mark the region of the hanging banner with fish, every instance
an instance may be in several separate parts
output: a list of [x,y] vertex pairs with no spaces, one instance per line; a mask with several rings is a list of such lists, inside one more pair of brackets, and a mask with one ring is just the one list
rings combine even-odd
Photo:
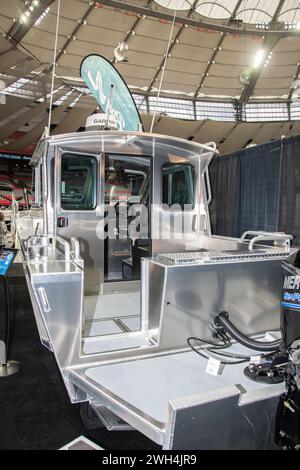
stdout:
[[143,127],[140,115],[131,93],[123,78],[111,63],[103,57],[97,54],[93,54],[86,57],[82,62],[80,68],[80,75],[99,104],[102,111],[115,121],[117,129],[121,131],[143,131]]

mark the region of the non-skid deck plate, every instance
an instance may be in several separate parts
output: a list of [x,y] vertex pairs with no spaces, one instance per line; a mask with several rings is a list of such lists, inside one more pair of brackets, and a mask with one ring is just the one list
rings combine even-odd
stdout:
[[140,315],[140,292],[132,292],[130,293],[123,293],[87,296],[84,299],[84,312],[86,320],[112,318],[118,318],[124,316]]
[[147,338],[144,334],[135,332],[131,334],[129,333],[123,334],[123,335],[119,333],[114,335],[100,336],[93,338],[84,338],[82,347],[84,354],[96,354],[109,352],[116,351],[127,350],[151,346]]
[[159,422],[166,422],[168,417],[168,410],[169,402],[174,399],[213,392],[220,390],[220,400],[222,396],[222,389],[234,385],[239,385],[241,389],[245,391],[244,400],[258,400],[257,394],[264,393],[268,396],[268,388],[273,395],[277,389],[273,386],[256,383],[246,378],[243,372],[245,364],[226,366],[222,375],[216,377],[205,373],[207,361],[192,352],[186,352],[177,354],[162,356],[123,363],[113,364],[90,368],[85,371],[85,375],[100,387],[104,388],[132,406]]
[[284,259],[286,256],[286,252],[281,248],[268,248],[264,249],[250,251],[248,250],[219,250],[200,252],[201,251],[191,252],[157,254],[157,261],[168,266],[190,265],[200,265],[229,262],[262,261],[272,259],[280,258]]
[[105,336],[106,335],[119,334],[130,331],[133,332],[139,331],[141,327],[141,323],[140,316],[132,316],[130,317],[124,317],[101,320],[90,320],[86,321],[85,325],[84,336],[87,337]]

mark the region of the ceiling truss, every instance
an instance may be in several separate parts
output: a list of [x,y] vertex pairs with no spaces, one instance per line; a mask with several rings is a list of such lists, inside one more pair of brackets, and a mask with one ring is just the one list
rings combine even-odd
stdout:
[[[176,22],[179,24],[191,26],[197,28],[201,27],[213,31],[217,31],[232,34],[238,34],[247,36],[253,36],[254,32],[256,36],[278,35],[280,32],[285,36],[293,36],[298,34],[298,32],[293,30],[280,30],[279,31],[275,20],[270,22],[270,28],[267,30],[260,30],[256,28],[256,26],[241,22],[231,22],[219,20],[214,21],[200,15],[194,11],[191,16],[190,11],[186,15],[182,12],[176,16]],[[110,7],[135,13],[139,15],[143,15],[154,18],[162,19],[172,23],[174,14],[171,10],[167,10],[159,7],[147,6],[142,6],[135,4],[133,4],[125,0],[101,0],[101,4]]]

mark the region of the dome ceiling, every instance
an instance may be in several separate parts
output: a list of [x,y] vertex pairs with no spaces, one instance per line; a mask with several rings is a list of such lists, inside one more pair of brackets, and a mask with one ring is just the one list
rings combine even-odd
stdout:
[[[192,0],[153,0],[159,5],[170,10],[186,11],[192,8],[199,14],[207,18],[216,19],[229,19],[239,4],[235,15],[236,19],[243,20],[244,23],[254,24],[258,22],[267,22],[272,20],[274,14],[282,2],[278,0],[245,0],[241,2],[237,2],[237,0],[227,0],[207,1],[199,0],[195,2]],[[285,0],[278,16],[278,21],[300,21],[300,12],[299,8],[300,4],[299,0]]]
[[[300,0],[255,0],[198,1],[162,0],[104,0],[100,2],[87,0],[62,0],[61,4],[55,85],[56,94],[54,102],[57,111],[54,115],[57,131],[63,132],[83,126],[86,118],[98,105],[88,93],[79,75],[80,64],[85,55],[97,53],[112,61],[135,95],[143,111],[152,111],[165,67],[162,85],[161,99],[180,99],[188,114],[197,118],[210,118],[211,111],[206,115],[195,101],[204,101],[217,114],[216,102],[224,101],[228,107],[231,119],[240,112],[243,121],[244,106],[270,100],[279,102],[284,110],[282,120],[297,119],[298,101],[289,108],[287,104],[292,101],[295,83],[300,85],[300,32],[297,28],[300,21]],[[3,116],[0,122],[0,140],[8,150],[14,150],[13,137],[19,138],[19,133],[30,132],[29,136],[18,141],[18,149],[23,148],[39,137],[47,120],[47,101],[49,97],[56,24],[57,0],[1,0],[0,21],[0,81],[6,84],[5,92],[7,105],[0,105]],[[124,40],[128,45],[128,62],[115,63],[114,50]],[[263,21],[281,30],[261,30],[258,24]],[[175,7],[186,9],[178,10],[169,48],[169,40]],[[25,14],[35,1],[40,10],[33,9],[32,17]],[[234,23],[241,18],[250,23],[250,27]],[[277,114],[268,120],[280,120]],[[149,96],[147,109],[144,96]],[[174,101],[170,106],[181,108]],[[281,108],[277,106],[278,114]]]

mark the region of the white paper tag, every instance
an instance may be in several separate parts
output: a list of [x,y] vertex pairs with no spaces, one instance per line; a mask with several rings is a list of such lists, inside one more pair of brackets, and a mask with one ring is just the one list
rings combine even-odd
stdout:
[[260,364],[261,362],[261,356],[252,356],[250,359],[250,363],[253,364]]
[[278,340],[278,337],[276,337],[276,333],[268,332],[267,331],[264,337],[264,340],[267,342],[272,342]]
[[216,359],[212,358],[211,357],[208,361],[206,369],[206,373],[210,375],[217,376],[222,374],[222,365],[220,361]]

